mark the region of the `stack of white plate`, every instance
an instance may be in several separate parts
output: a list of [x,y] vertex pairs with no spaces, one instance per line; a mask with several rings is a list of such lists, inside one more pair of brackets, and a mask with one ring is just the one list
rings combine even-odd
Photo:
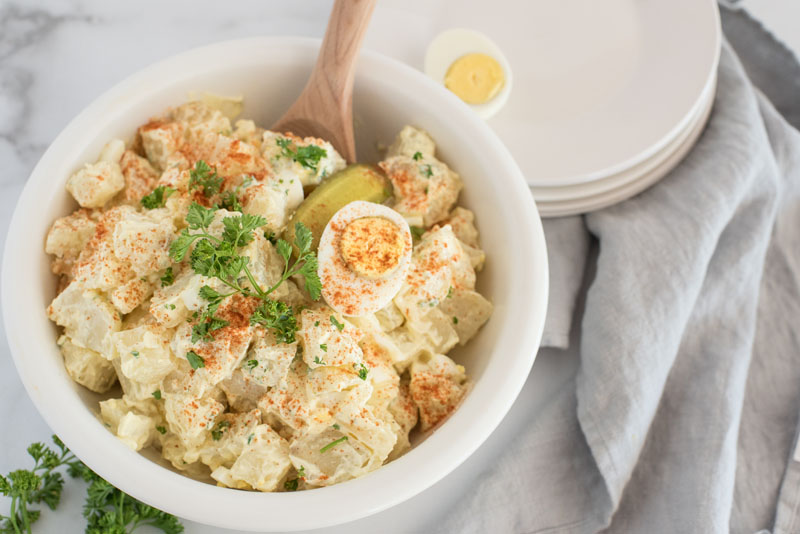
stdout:
[[[532,91],[533,98],[539,101],[520,114],[514,127],[522,139],[509,142],[508,124],[495,125],[522,165],[542,216],[551,217],[583,213],[609,206],[636,195],[663,177],[687,155],[704,129],[714,101],[721,35],[717,3],[709,0],[672,0],[668,2],[617,2],[620,8],[614,19],[605,21],[612,29],[602,39],[594,32],[592,42],[582,42],[583,52],[571,46],[554,49],[563,57],[549,57],[546,64],[566,68],[579,58],[587,62],[583,66],[574,65],[576,79],[571,83],[561,75],[539,81],[539,91]],[[552,2],[554,10],[562,9],[561,3]],[[516,77],[514,92],[521,91]]]
[[[433,42],[445,32],[451,37],[439,55],[455,58],[472,51],[498,56],[514,75],[508,78],[507,102],[487,121],[505,143],[525,174],[542,216],[557,216],[588,212],[625,200],[656,182],[678,164],[695,143],[708,118],[713,101],[721,41],[719,12],[716,0],[496,0],[490,3],[483,0],[381,0],[365,44],[421,68],[420,57],[430,58]],[[425,69],[438,82],[443,76]],[[476,31],[484,35],[480,40],[471,35]]]

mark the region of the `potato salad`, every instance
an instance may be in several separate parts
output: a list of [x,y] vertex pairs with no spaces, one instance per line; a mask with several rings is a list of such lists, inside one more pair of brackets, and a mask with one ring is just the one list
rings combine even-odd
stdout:
[[403,127],[378,165],[347,165],[331,144],[321,139],[263,130],[250,120],[235,120],[242,103],[210,97],[176,107],[142,125],[130,141],[110,140],[94,160],[72,174],[65,186],[80,208],[54,222],[44,243],[60,285],[46,313],[60,328],[59,344],[67,373],[78,384],[102,395],[97,414],[102,423],[131,449],[155,448],[174,468],[194,478],[233,488],[264,491],[293,491],[327,486],[361,476],[409,451],[412,440],[434,430],[458,407],[470,385],[464,368],[446,354],[469,341],[489,318],[493,306],[475,290],[476,274],[485,264],[472,212],[456,205],[463,182],[436,154],[435,142],[426,132],[411,126]]

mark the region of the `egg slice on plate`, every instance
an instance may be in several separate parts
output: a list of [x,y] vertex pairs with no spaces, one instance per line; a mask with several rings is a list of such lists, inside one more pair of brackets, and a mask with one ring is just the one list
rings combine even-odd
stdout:
[[427,50],[424,68],[426,74],[452,91],[475,110],[482,118],[487,119],[494,115],[507,101],[512,85],[512,74],[508,62],[497,45],[486,36],[477,31],[466,29],[451,29],[440,34],[432,41]]
[[330,307],[345,316],[361,316],[373,313],[386,306],[399,291],[408,271],[412,250],[412,239],[408,224],[399,213],[383,205],[362,201],[353,201],[337,211],[327,224],[322,234],[318,250],[319,267],[318,272],[322,285],[322,295]]

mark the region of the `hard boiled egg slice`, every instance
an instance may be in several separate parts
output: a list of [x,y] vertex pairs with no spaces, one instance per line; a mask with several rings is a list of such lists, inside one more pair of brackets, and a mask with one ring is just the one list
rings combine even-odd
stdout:
[[484,119],[488,119],[501,109],[507,100],[512,87],[512,73],[508,62],[497,45],[486,36],[479,32],[467,29],[451,29],[440,34],[432,41],[427,50],[424,68],[426,74],[447,87],[469,105]]
[[364,316],[375,312],[386,306],[399,291],[408,271],[412,250],[412,238],[408,224],[400,214],[385,206],[365,201],[353,201],[337,211],[327,224],[322,234],[318,250],[318,272],[322,285],[322,295],[330,307],[345,316]]

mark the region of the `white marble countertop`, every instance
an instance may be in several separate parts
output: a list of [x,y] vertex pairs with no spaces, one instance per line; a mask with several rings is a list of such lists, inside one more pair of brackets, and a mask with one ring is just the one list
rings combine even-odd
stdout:
[[[1,0],[0,5],[0,207],[0,251],[5,240],[8,223],[27,176],[44,150],[71,118],[96,97],[129,74],[157,60],[202,44],[260,34],[322,36],[331,0],[309,0],[302,2],[243,0],[236,2],[143,0],[123,3],[98,0]],[[419,532],[434,524],[483,472],[492,468],[494,454],[513,438],[518,426],[532,417],[545,399],[575,371],[578,356],[545,351],[541,352],[522,394],[500,427],[478,451],[452,474],[416,498],[370,518],[318,532],[366,533]],[[31,404],[17,376],[0,325],[0,474],[29,465],[25,449],[32,441],[49,441],[50,431]],[[405,41],[398,20],[435,30],[432,20],[444,21],[435,3],[421,1],[381,1],[365,45],[419,66],[426,43]],[[83,532],[81,508],[85,493],[82,483],[69,481],[58,512],[44,511],[35,531],[43,533]],[[778,37],[799,48],[800,41],[782,21],[798,19],[800,8],[780,0],[748,0],[744,4],[778,26]],[[185,521],[186,533],[207,533],[223,531]],[[480,18],[463,16],[450,25],[469,23],[481,30]],[[0,497],[0,511],[7,511],[7,501]],[[796,16],[784,16],[791,10]]]

